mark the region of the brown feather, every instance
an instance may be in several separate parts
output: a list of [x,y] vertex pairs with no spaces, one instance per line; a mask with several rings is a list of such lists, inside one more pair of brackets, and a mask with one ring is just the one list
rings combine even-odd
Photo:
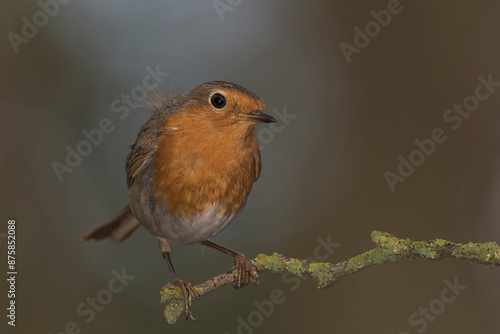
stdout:
[[158,139],[159,143],[156,153],[154,179],[156,186],[156,192],[157,200],[165,200],[171,213],[175,213],[182,217],[200,213],[209,205],[219,205],[219,211],[224,214],[228,212],[239,212],[243,206],[257,174],[257,164],[255,153],[258,147],[253,128],[248,121],[242,121],[220,117],[200,117],[187,113],[172,115],[164,122],[163,129],[175,128],[179,129],[175,132],[164,131]]
[[129,205],[127,204],[122,210],[110,218],[100,224],[93,227],[80,237],[82,241],[97,241],[108,238],[115,242],[121,242],[130,236],[140,225],[139,223],[132,213]]

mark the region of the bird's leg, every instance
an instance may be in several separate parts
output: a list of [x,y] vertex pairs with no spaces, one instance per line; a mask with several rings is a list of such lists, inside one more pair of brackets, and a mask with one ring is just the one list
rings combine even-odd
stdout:
[[250,283],[250,278],[255,285],[259,284],[259,277],[257,269],[251,262],[247,260],[246,256],[242,253],[232,250],[214,242],[209,240],[207,240],[200,243],[202,244],[220,251],[233,257],[234,259],[234,263],[233,270],[236,269],[238,274],[238,281],[233,283],[233,288],[240,288]]
[[173,266],[170,256],[170,245],[167,240],[159,237],[159,246],[161,251],[164,258],[167,262],[169,269],[174,279],[174,283],[168,282],[163,288],[164,290],[167,286],[172,285],[176,286],[180,288],[182,293],[184,304],[184,313],[186,319],[191,318],[194,322],[198,319],[193,316],[188,301],[190,291],[195,299],[200,298],[198,292],[193,288],[191,284],[180,279],[177,275]]

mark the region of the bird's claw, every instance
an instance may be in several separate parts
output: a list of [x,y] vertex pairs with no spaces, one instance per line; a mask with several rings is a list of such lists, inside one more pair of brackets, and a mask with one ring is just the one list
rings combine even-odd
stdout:
[[257,267],[253,265],[250,261],[248,261],[244,254],[239,254],[235,256],[234,261],[233,270],[237,270],[238,281],[233,282],[233,287],[237,289],[241,288],[249,284],[250,281],[256,285],[259,284],[259,277]]
[[180,288],[183,299],[184,305],[184,313],[186,321],[189,317],[192,321],[197,321],[198,318],[193,316],[191,309],[189,305],[189,293],[191,292],[193,299],[199,299],[200,297],[199,293],[196,290],[189,282],[185,282],[181,280],[177,280],[173,282],[169,282],[165,285],[163,289],[174,286]]

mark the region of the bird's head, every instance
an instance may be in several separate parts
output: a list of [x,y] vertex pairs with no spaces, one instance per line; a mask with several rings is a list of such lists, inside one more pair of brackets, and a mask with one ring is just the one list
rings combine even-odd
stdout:
[[243,127],[253,129],[257,123],[269,123],[277,121],[274,117],[264,112],[264,103],[257,95],[242,86],[232,83],[221,81],[213,81],[201,85],[192,90],[187,97],[188,102],[183,109],[188,113],[194,116],[202,117],[206,119],[210,119],[221,125],[234,125],[239,128]]

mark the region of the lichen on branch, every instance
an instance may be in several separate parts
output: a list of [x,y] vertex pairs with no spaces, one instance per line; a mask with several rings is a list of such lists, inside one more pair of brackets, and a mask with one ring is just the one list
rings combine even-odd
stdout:
[[[367,267],[406,258],[411,259],[423,258],[433,260],[438,260],[447,257],[467,260],[485,265],[493,266],[500,265],[500,248],[496,242],[459,244],[442,239],[436,239],[429,241],[414,241],[407,239],[400,239],[388,233],[373,231],[370,236],[376,247],[364,253],[335,264],[323,262],[312,262],[293,258],[289,258],[277,253],[270,255],[260,254],[252,261],[260,273],[267,271],[277,273],[287,272],[298,277],[308,277],[316,281],[319,288],[328,288],[338,282],[341,278]],[[164,313],[166,319],[169,324],[175,323],[184,311],[183,302],[180,288],[170,286],[161,291],[161,303],[167,303]],[[215,277],[194,287],[200,296],[219,288],[237,281],[237,273],[233,271]]]

